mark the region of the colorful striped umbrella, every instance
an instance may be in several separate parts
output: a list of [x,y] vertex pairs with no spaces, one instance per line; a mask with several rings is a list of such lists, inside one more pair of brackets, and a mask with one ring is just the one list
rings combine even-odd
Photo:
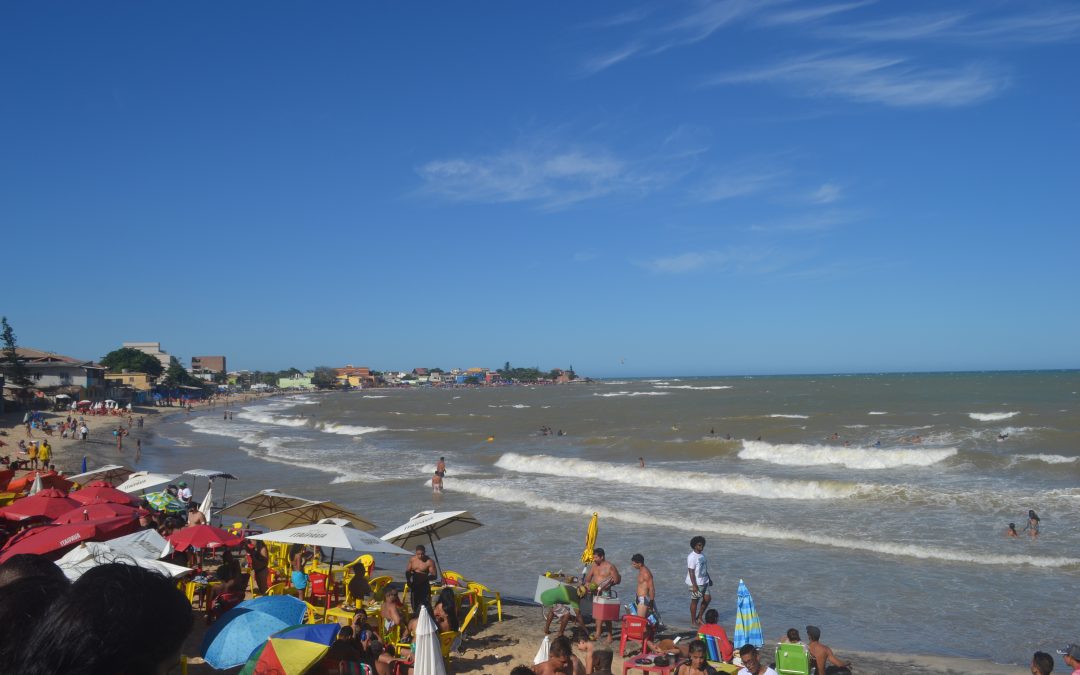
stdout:
[[176,498],[166,491],[161,492],[146,494],[145,498],[147,502],[154,509],[166,513],[180,513],[186,511],[186,506]]
[[340,630],[340,625],[336,623],[329,624],[310,624],[295,626],[276,633],[269,638],[263,646],[251,654],[239,675],[252,675],[258,673],[272,673],[276,675],[301,675],[307,672],[325,656]]
[[307,603],[290,596],[267,596],[243,603],[225,613],[206,632],[200,651],[207,662],[216,669],[222,670],[244,664],[253,651],[260,649],[270,636],[302,621],[307,609]]
[[736,649],[746,644],[751,644],[760,648],[764,643],[760,620],[750,593],[744,581],[740,578],[738,593],[736,621],[733,642]]

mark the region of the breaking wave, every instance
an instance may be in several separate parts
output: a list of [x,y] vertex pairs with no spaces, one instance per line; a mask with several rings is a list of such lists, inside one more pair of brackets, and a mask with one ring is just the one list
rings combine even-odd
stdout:
[[767,417],[774,418],[778,418],[801,419],[809,419],[809,415],[793,414],[771,414]]
[[1069,457],[1052,454],[1023,454],[1014,456],[1016,460],[1037,461],[1049,464],[1065,464],[1080,462],[1080,457]]
[[1015,411],[1011,412],[978,413],[976,412],[968,413],[969,417],[974,420],[984,422],[988,422],[999,421],[1011,418],[1019,414],[1019,411]]
[[355,436],[382,431],[387,431],[386,427],[357,426],[333,423],[317,423],[315,428],[326,433],[351,436]]
[[603,509],[594,504],[580,504],[543,498],[516,487],[503,487],[484,480],[458,479],[447,483],[445,490],[449,492],[461,492],[494,501],[578,516],[588,517],[594,512],[599,512],[602,518],[612,518],[623,522],[656,528],[660,531],[670,531],[671,527],[692,529],[694,533],[709,532],[729,536],[800,542],[807,545],[865,552],[881,555],[980,565],[1027,566],[1049,568],[1058,568],[1080,566],[1080,558],[990,554],[982,552],[970,552],[957,549],[859,540],[824,536],[820,533],[789,530],[749,523],[728,523],[721,519],[682,521],[665,516],[660,517],[632,511]]
[[789,480],[682,471],[653,468],[644,473],[638,466],[541,455],[528,456],[515,453],[506,453],[496,461],[495,466],[507,470],[523,473],[609,481],[649,488],[680,490],[707,493],[719,493],[768,499],[788,499],[811,500],[848,498],[860,490],[858,485],[837,481]]
[[302,427],[307,426],[311,419],[307,417],[269,414],[255,410],[243,410],[236,413],[239,418],[259,423],[282,426],[295,427]]
[[628,396],[632,397],[637,396],[664,396],[668,395],[668,392],[657,392],[653,391],[645,392],[640,392],[618,391],[620,392],[602,393],[593,393],[593,396],[604,397],[619,397]]
[[743,449],[738,452],[739,459],[763,461],[774,464],[793,466],[819,466],[839,464],[851,469],[870,470],[889,469],[904,466],[930,466],[957,454],[957,448],[885,449],[850,447],[842,447],[802,444],[775,444],[759,441],[743,441]]
[[662,389],[673,389],[696,390],[722,390],[731,389],[734,387],[729,385],[705,386],[681,385],[659,384],[655,384],[653,388]]

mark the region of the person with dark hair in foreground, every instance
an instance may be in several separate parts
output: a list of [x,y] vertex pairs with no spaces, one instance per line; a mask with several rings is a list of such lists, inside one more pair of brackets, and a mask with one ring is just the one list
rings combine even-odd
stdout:
[[750,644],[744,644],[739,650],[740,658],[744,667],[738,673],[738,675],[777,675],[775,670],[760,662],[758,649],[754,646]]
[[54,601],[68,591],[69,581],[61,574],[59,578],[51,576],[29,576],[17,579],[4,585],[0,592],[0,624],[3,628],[0,632],[0,671],[12,662],[22,645],[34,635],[40,622]]
[[534,665],[533,672],[537,675],[582,675],[586,672],[583,664],[573,653],[570,639],[565,636],[560,636],[552,640],[547,661]]
[[110,563],[89,570],[70,586],[70,590],[55,600],[24,644],[14,660],[0,665],[7,672],[23,675],[48,675],[59,673],[70,675],[138,675],[164,673],[179,660],[181,646],[193,626],[191,606],[172,580],[160,574],[134,565]]
[[1034,653],[1031,665],[1031,671],[1032,675],[1048,675],[1052,672],[1054,665],[1054,661],[1051,655],[1044,652],[1038,651]]
[[[820,642],[820,628],[808,624],[805,630],[810,641],[807,648],[811,658],[811,667],[816,667],[818,675],[842,675],[850,672],[851,663],[840,659],[833,652],[829,647]],[[830,662],[835,665],[828,665]]]
[[11,557],[0,565],[0,587],[24,578],[37,577],[46,578],[67,584],[67,580],[63,573],[57,565],[43,556],[32,554],[18,554]]

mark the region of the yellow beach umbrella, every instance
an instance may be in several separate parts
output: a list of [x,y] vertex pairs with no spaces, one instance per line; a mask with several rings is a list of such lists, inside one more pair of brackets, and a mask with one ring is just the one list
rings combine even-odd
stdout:
[[581,557],[581,563],[591,563],[593,560],[593,550],[595,547],[598,531],[598,513],[594,512],[589,523],[587,533],[585,547]]

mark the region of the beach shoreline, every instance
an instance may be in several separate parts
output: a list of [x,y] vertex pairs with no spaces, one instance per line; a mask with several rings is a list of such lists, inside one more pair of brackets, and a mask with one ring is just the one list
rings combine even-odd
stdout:
[[[134,439],[142,438],[145,452],[148,445],[155,447],[148,462],[145,456],[143,462],[155,470],[180,471],[202,464],[189,455],[174,452],[169,442],[159,444],[153,441],[156,431],[163,423],[180,424],[195,417],[221,415],[222,401],[214,405],[199,406],[190,415],[182,408],[140,408],[133,411],[135,417],[144,416],[146,425],[141,429],[133,426],[132,435],[125,440],[123,454],[117,453],[111,435],[86,443],[71,439],[60,439],[58,435],[51,437],[58,466],[70,474],[76,473],[82,456],[87,455],[92,467],[113,463],[132,463]],[[513,665],[531,662],[542,638],[542,612],[539,607],[505,602],[513,618],[500,624],[494,623],[482,627],[466,641],[466,654],[455,659],[452,672],[508,672]],[[825,641],[842,657],[852,661],[858,673],[906,673],[912,675],[936,673],[981,673],[997,675],[1015,671],[1017,665],[1003,665],[987,660],[935,654],[907,654],[846,649],[845,633],[830,629]],[[237,454],[228,461],[252,465],[259,464],[268,472],[275,468],[272,461],[250,456],[241,449],[239,441],[228,442],[228,452]],[[8,413],[3,424],[9,430],[8,441],[22,438],[21,414]],[[96,425],[98,434],[103,435],[122,418],[109,416],[89,419],[93,428],[94,419],[102,420]],[[532,588],[500,588],[507,600],[512,596],[527,598],[532,596]],[[243,494],[249,494],[274,485],[245,483]],[[190,649],[185,649],[185,654],[197,654],[200,638],[192,637]],[[247,401],[230,401],[230,410],[255,401],[254,397]],[[765,653],[771,661],[772,647],[767,644]],[[196,632],[200,636],[204,626],[198,621]],[[62,418],[67,412],[57,412],[50,415]],[[621,660],[616,655],[616,669],[621,668]],[[192,672],[203,672],[194,664]],[[299,493],[314,497],[314,492]],[[493,566],[500,561],[488,561]]]
[[[502,624],[489,624],[466,642],[467,653],[455,661],[454,672],[507,672],[513,665],[531,662],[542,637],[543,618],[541,609],[534,605],[516,603],[510,612],[515,618]],[[845,645],[844,633],[833,630],[826,637],[826,641],[843,658],[851,660],[856,664],[856,673],[907,673],[911,675],[928,675],[932,673],[979,673],[987,675],[1001,675],[1015,671],[1016,665],[1003,665],[984,659],[938,654],[908,654],[847,649]],[[189,460],[180,460],[175,454],[159,454],[154,457],[155,470],[180,470],[191,468]],[[277,468],[274,462],[251,456],[240,449],[240,443],[235,441],[228,446],[238,461],[245,463],[256,461],[270,472]],[[503,593],[505,605],[511,597],[531,599],[533,588],[514,587],[498,589]],[[249,494],[274,485],[245,485],[243,494]],[[773,647],[766,646],[770,660]],[[616,655],[616,664],[619,669],[621,661]],[[174,417],[161,420],[180,421]],[[303,496],[313,494],[296,491]],[[688,633],[689,629],[684,627],[682,631]],[[209,410],[200,414],[209,415]]]

